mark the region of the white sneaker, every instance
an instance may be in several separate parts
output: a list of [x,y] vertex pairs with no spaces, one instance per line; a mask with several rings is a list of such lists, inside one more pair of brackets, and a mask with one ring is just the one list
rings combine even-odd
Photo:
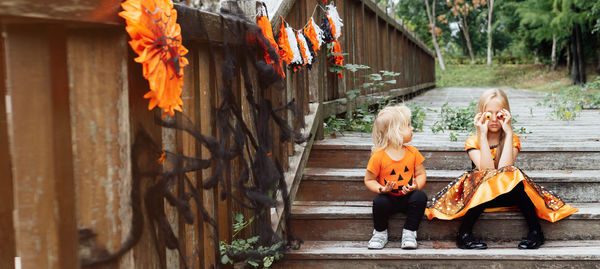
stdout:
[[379,232],[374,229],[372,238],[369,240],[368,247],[370,249],[382,249],[387,244],[388,240],[388,235],[387,230],[386,230]]
[[402,235],[402,239],[401,248],[404,249],[416,249],[417,247],[417,242],[416,237],[417,239],[417,233],[416,231],[412,231],[405,229],[403,229]]

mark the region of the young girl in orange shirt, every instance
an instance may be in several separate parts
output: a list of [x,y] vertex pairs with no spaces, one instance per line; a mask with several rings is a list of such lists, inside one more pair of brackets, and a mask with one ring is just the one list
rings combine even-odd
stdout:
[[372,135],[374,144],[364,180],[366,187],[371,191],[378,194],[373,201],[373,214],[374,228],[373,235],[368,244],[369,249],[382,249],[388,241],[388,220],[391,215],[400,211],[406,212],[407,217],[402,234],[402,249],[417,249],[417,231],[427,203],[427,198],[422,189],[426,182],[426,172],[422,163],[426,159],[413,147],[404,144],[412,140],[411,112],[405,105],[387,107],[380,111],[374,123]]
[[478,110],[473,122],[477,129],[477,133],[466,140],[465,148],[472,162],[473,169],[477,169],[464,174],[436,194],[426,211],[428,219],[436,218],[447,220],[464,217],[457,236],[457,247],[464,249],[486,249],[487,245],[483,242],[473,238],[472,233],[473,226],[478,218],[486,208],[504,208],[512,206],[517,206],[525,217],[529,230],[527,237],[522,239],[518,245],[518,249],[537,249],[544,243],[544,236],[539,223],[539,218],[554,222],[568,216],[578,210],[565,203],[561,199],[537,184],[523,173],[520,169],[514,166],[515,160],[521,148],[519,138],[512,132],[510,108],[506,94],[501,89],[491,89],[484,92],[479,99]]

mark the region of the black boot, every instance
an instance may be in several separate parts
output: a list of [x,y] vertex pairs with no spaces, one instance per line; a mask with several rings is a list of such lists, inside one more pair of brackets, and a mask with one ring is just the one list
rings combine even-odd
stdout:
[[459,233],[457,237],[457,241],[456,244],[458,248],[463,249],[487,249],[487,244],[479,240],[475,240],[470,233],[462,233],[464,234]]
[[544,244],[545,239],[542,231],[540,230],[535,230],[529,232],[526,238],[523,238],[519,244],[518,243],[518,248],[521,249],[535,249],[539,248],[542,244]]

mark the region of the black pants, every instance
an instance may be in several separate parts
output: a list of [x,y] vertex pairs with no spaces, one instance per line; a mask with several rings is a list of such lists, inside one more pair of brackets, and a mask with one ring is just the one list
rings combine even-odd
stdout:
[[535,207],[524,190],[524,186],[521,181],[514,189],[507,193],[503,194],[488,202],[482,204],[470,209],[463,217],[463,221],[459,229],[459,234],[471,233],[474,225],[476,221],[483,212],[485,208],[504,207],[517,205],[525,218],[529,228],[529,231],[541,231],[541,227],[535,211]]
[[427,201],[426,194],[420,190],[416,190],[406,195],[400,196],[394,196],[390,194],[379,194],[374,198],[372,207],[373,213],[374,228],[378,231],[383,231],[387,229],[389,217],[394,214],[401,211],[407,213],[407,219],[404,225],[404,229],[413,231],[417,231],[421,220],[422,220]]

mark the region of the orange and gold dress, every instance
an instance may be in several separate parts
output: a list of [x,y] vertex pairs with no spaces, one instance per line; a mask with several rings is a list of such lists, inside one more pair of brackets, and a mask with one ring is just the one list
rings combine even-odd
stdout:
[[[434,218],[449,220],[461,217],[471,208],[492,200],[500,195],[510,192],[518,183],[523,182],[525,191],[535,207],[537,215],[540,218],[551,222],[555,222],[568,216],[578,211],[578,209],[566,204],[561,198],[537,184],[518,168],[514,166],[508,166],[499,169],[475,170],[467,172],[457,178],[435,195],[426,208],[425,214],[430,220]],[[475,134],[466,140],[465,147],[466,151],[473,149],[479,149],[479,143]],[[513,146],[520,151],[521,147],[519,137],[513,134]],[[503,211],[511,208],[492,208],[485,211]],[[492,156],[495,156],[496,148],[491,148]]]

